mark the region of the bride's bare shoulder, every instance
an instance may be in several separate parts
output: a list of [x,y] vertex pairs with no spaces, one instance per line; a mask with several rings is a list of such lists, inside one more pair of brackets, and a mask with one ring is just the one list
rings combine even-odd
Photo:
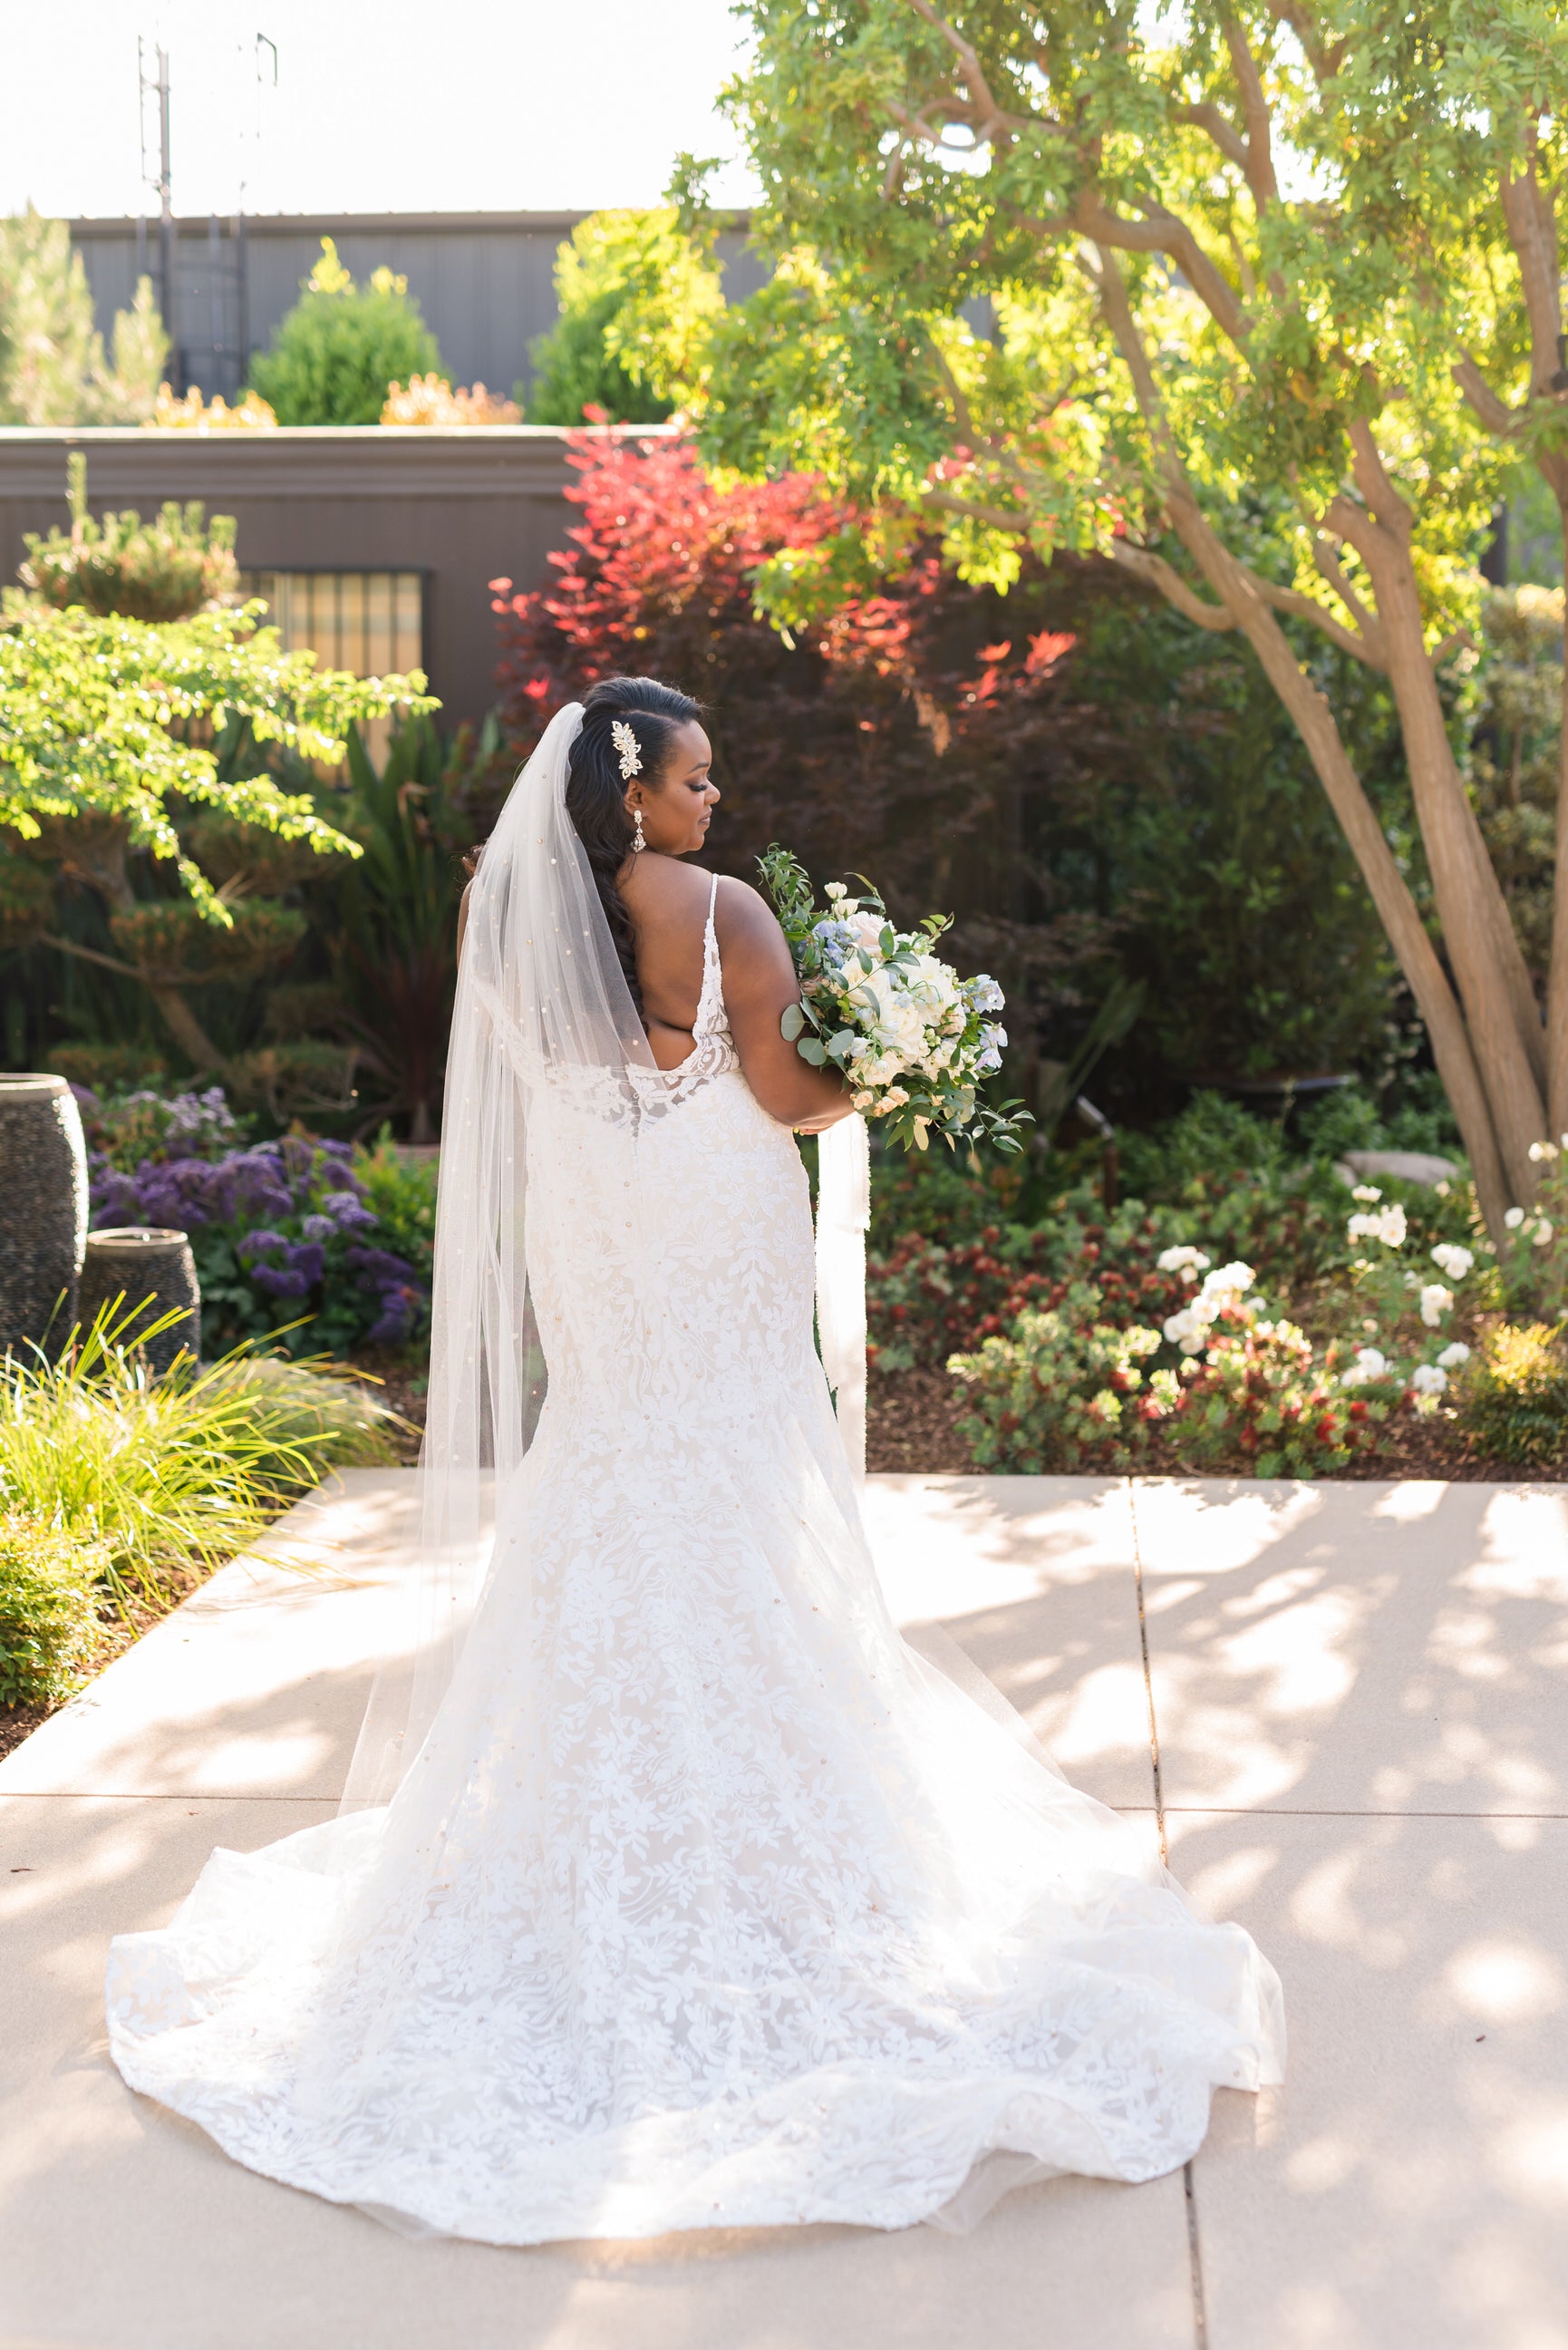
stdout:
[[621,893],[635,917],[645,917],[659,922],[680,921],[683,916],[695,915],[698,920],[704,920],[712,879],[709,873],[673,858],[658,854],[646,854],[635,858],[620,881]]
[[715,927],[722,951],[730,943],[741,945],[781,937],[777,920],[763,896],[753,887],[730,876],[721,876],[715,905]]

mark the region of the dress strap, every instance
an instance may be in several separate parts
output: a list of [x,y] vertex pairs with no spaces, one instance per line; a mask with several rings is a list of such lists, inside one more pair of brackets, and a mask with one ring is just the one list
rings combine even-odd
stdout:
[[703,972],[698,1014],[693,1033],[700,1036],[711,1033],[724,1024],[722,987],[722,968],[716,935],[715,916],[718,875],[714,873],[711,880],[703,945]]

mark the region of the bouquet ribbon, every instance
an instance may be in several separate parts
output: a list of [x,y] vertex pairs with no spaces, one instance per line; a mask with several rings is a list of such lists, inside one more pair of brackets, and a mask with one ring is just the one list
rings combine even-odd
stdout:
[[829,1386],[835,1390],[837,1421],[853,1477],[860,1482],[866,1475],[867,1347],[866,1238],[869,1219],[869,1167],[868,1129],[864,1117],[852,1113],[818,1136],[818,1193],[815,1245],[816,1304],[821,1356]]

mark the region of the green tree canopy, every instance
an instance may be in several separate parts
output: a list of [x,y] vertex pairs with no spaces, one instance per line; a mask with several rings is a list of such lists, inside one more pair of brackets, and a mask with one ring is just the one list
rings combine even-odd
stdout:
[[112,333],[112,362],[106,359],[103,338],[95,328],[92,300],[81,256],[72,249],[66,223],[44,219],[31,206],[23,214],[0,220],[0,425],[63,426],[145,422],[153,411],[169,344],[147,278],[139,281],[131,310],[117,312]]
[[443,371],[439,347],[403,277],[379,266],[362,288],[339,262],[333,239],[323,237],[321,257],[301,288],[300,298],[278,324],[269,346],[251,365],[250,385],[273,409],[281,426],[374,425],[379,422],[390,382],[408,383],[412,375]]
[[711,237],[684,229],[673,205],[639,211],[607,211],[589,215],[560,248],[555,271],[559,312],[555,327],[534,346],[535,379],[525,404],[530,421],[579,426],[589,405],[603,410],[611,421],[659,422],[689,400],[700,378],[709,328],[723,307],[720,271],[711,253]]
[[[359,855],[359,845],[320,817],[310,796],[284,791],[265,771],[235,777],[225,772],[215,740],[242,722],[254,745],[278,745],[306,760],[341,762],[350,725],[402,707],[415,713],[434,709],[421,675],[368,680],[317,669],[312,652],[284,653],[275,630],[258,627],[255,608],[204,610],[184,620],[158,624],[47,606],[7,590],[0,637],[0,838],[10,838],[0,891],[0,923],[12,945],[47,935],[56,879],[87,883],[120,920],[144,920],[150,910],[133,889],[128,860],[137,851],[173,873],[179,895],[162,899],[164,914],[232,931],[235,912],[182,843],[176,816],[202,806],[322,854]],[[182,996],[151,966],[142,975],[176,1039],[199,1068],[216,1057]]]
[[[762,227],[782,261],[772,285],[717,324],[705,433],[711,456],[754,471],[806,463],[878,512],[883,561],[906,532],[941,519],[949,556],[968,576],[1005,584],[1023,547],[1097,549],[1158,589],[1199,629],[1245,636],[1303,738],[1425,1019],[1490,1220],[1533,1194],[1532,1141],[1568,1122],[1568,919],[1560,920],[1545,1024],[1449,737],[1440,674],[1472,630],[1480,593],[1472,563],[1505,477],[1524,456],[1568,504],[1568,371],[1562,364],[1556,201],[1568,113],[1568,26],[1552,0],[1204,0],[1159,16],[1124,0],[751,0],[755,64],[731,94],[769,199]],[[1303,662],[1303,629],[1386,676],[1398,715],[1441,936],[1433,941],[1348,753],[1335,709]],[[842,592],[857,553],[826,544],[775,564],[763,588],[782,614]],[[1558,907],[1568,903],[1568,855],[1557,860]]]

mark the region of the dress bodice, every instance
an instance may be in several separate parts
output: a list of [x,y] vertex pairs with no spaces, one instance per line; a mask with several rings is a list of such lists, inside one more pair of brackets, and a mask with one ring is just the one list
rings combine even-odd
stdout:
[[740,1069],[741,1065],[729,1025],[722,993],[722,973],[715,925],[717,874],[712,878],[703,941],[703,973],[698,1010],[692,1025],[693,1052],[675,1068],[666,1073],[670,1095],[678,1101],[709,1078]]

